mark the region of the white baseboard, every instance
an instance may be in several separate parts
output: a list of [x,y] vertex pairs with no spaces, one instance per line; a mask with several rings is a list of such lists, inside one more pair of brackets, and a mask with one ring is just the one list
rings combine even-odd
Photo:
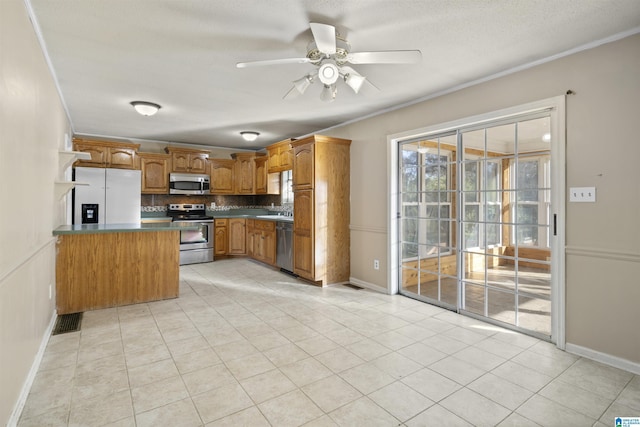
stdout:
[[607,365],[640,375],[640,364],[621,358],[584,347],[569,343],[566,343],[566,351]]
[[388,290],[385,288],[381,288],[381,287],[368,282],[357,279],[353,277],[350,277],[349,282],[350,283],[354,285],[381,293],[388,294]]
[[54,309],[53,315],[43,337],[40,346],[30,370],[22,388],[20,396],[14,407],[14,409],[7,423],[7,427],[15,427],[19,420],[23,410],[43,357],[50,337],[56,322],[57,313]]

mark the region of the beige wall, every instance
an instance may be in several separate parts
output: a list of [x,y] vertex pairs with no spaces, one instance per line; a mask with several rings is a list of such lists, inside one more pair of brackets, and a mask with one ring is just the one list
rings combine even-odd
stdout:
[[54,199],[54,182],[58,177],[58,150],[64,147],[65,134],[70,132],[68,121],[22,0],[1,0],[0,8],[0,194],[3,205],[0,211],[0,424],[7,424],[54,314],[55,295],[49,299],[49,284],[55,289],[55,244],[50,231],[64,221],[64,202]]
[[[597,186],[597,204],[567,203],[566,242],[567,246],[566,293],[567,297],[566,332],[567,343],[640,364],[640,249],[640,141],[637,121],[640,90],[640,34],[621,40],[376,117],[323,132],[329,135],[352,139],[351,164],[351,214],[352,232],[351,275],[355,282],[360,281],[383,290],[387,289],[387,181],[387,136],[565,94],[570,89],[576,94],[568,96],[566,106],[567,136],[567,157],[566,178],[567,186]],[[373,270],[373,259],[382,260],[380,271]]]

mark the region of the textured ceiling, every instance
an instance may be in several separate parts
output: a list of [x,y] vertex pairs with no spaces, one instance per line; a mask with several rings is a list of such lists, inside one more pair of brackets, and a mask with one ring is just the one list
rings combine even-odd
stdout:
[[[335,125],[450,89],[512,68],[535,62],[600,40],[640,31],[640,1],[630,0],[191,0],[28,0],[43,39],[74,128],[78,134],[242,148],[259,148],[280,140],[316,132]],[[355,51],[421,49],[422,63],[406,65],[356,65],[352,66],[379,88],[379,92],[364,89],[356,96],[348,86],[340,83],[336,100],[328,104],[319,100],[320,84],[313,84],[304,95],[292,100],[282,100],[294,81],[316,68],[310,64],[294,64],[242,69],[235,68],[237,62],[305,56],[311,37],[309,21],[334,25]],[[138,116],[128,103],[138,99],[163,105],[159,113],[151,117]],[[248,145],[238,135],[243,129],[261,132],[257,141]]]

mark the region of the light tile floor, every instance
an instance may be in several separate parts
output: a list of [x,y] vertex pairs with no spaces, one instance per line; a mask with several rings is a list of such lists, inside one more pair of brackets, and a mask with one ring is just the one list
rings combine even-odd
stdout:
[[85,312],[81,331],[51,337],[18,425],[25,426],[344,426],[514,426],[613,426],[614,416],[640,416],[640,376],[556,350],[553,345],[400,296],[392,296],[342,286],[320,289],[247,259],[235,259],[182,267],[179,299]]

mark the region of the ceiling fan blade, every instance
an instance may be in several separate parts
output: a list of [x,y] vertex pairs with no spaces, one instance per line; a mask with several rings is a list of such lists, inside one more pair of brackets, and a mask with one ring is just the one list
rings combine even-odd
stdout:
[[366,79],[363,86],[364,87],[368,89],[365,91],[373,90],[377,92],[381,91],[380,90],[379,88],[367,79]]
[[355,64],[392,64],[415,63],[419,63],[422,59],[420,50],[397,50],[395,51],[361,52],[353,52],[348,54],[347,57],[348,62]]
[[290,100],[298,97],[299,95],[300,97],[300,92],[297,90],[295,86],[293,86],[283,97],[284,100]]
[[317,47],[319,51],[325,54],[331,55],[336,53],[336,34],[335,27],[327,24],[315,23],[310,23],[310,27]]
[[261,66],[279,65],[284,64],[307,63],[311,62],[309,58],[303,57],[301,58],[286,58],[280,59],[266,60],[246,62],[240,62],[236,64],[236,68],[245,68]]

